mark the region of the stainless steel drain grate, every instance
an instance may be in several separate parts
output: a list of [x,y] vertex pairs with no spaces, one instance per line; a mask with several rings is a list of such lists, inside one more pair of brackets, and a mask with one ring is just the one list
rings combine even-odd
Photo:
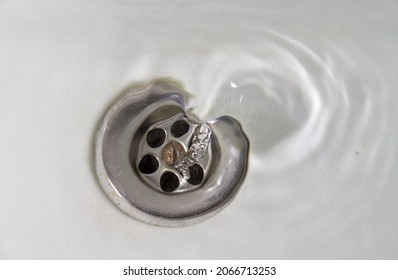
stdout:
[[131,216],[149,223],[167,226],[183,226],[199,222],[211,216],[224,207],[234,197],[246,174],[249,143],[238,122],[231,117],[223,116],[216,120],[204,123],[185,111],[185,93],[165,82],[157,82],[141,90],[131,89],[110,108],[104,118],[97,136],[96,147],[96,161],[98,177],[105,191],[116,205]]

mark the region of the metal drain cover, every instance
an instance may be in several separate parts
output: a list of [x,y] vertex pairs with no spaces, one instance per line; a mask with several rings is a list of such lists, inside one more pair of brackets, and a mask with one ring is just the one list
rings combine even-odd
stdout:
[[138,89],[132,88],[111,106],[104,118],[96,139],[96,168],[99,179],[106,193],[118,207],[131,216],[148,223],[165,226],[184,226],[202,221],[215,214],[230,202],[237,192],[246,174],[249,144],[238,122],[231,117],[223,116],[213,121],[204,123],[185,111],[185,99],[186,93],[164,81],[158,81],[144,88]]

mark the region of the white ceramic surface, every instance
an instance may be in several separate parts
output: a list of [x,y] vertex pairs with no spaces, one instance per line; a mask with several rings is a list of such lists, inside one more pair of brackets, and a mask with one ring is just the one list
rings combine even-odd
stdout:
[[[0,258],[92,258],[96,259],[147,258],[279,258],[398,258],[398,143],[398,55],[398,5],[396,1],[78,1],[11,1],[0,1],[0,189]],[[211,119],[227,113],[240,120],[251,142],[250,166],[243,189],[230,206],[212,218],[200,224],[184,228],[162,228],[135,221],[116,208],[104,194],[95,177],[93,150],[95,130],[106,108],[127,85],[167,76],[179,80],[194,97],[190,104],[202,119]]]

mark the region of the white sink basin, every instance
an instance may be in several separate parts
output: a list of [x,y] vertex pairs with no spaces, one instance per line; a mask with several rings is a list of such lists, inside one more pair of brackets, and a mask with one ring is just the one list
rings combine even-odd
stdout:
[[[185,258],[340,259],[382,259],[398,257],[398,220],[397,216],[398,194],[398,79],[397,36],[398,7],[394,1],[362,1],[360,5],[353,1],[287,1],[283,4],[276,1],[226,2],[200,1],[105,1],[101,4],[83,0],[69,6],[68,1],[20,1],[1,1],[0,6],[0,125],[2,132],[0,139],[0,188],[0,259],[72,258],[117,259]],[[248,174],[238,197],[223,211],[205,222],[185,228],[165,228],[148,225],[131,218],[116,208],[103,192],[97,180],[94,165],[94,136],[100,120],[108,105],[129,85],[146,82],[159,77],[170,77],[180,82],[193,96],[189,104],[201,119],[210,120],[227,113],[239,120],[251,143]]]

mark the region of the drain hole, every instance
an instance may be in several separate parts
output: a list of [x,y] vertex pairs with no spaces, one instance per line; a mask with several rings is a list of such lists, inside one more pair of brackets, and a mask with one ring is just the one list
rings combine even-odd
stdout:
[[168,171],[165,171],[167,172],[163,173],[160,179],[160,186],[163,191],[168,192],[172,192],[175,190],[179,187],[179,180],[177,175],[172,172]]
[[177,120],[171,127],[171,133],[174,137],[178,138],[182,136],[188,132],[190,127],[188,123],[186,121],[182,120]]
[[150,130],[147,135],[146,140],[149,146],[153,148],[156,148],[160,146],[164,143],[166,136],[166,134],[164,130],[159,128],[151,130]]
[[203,179],[204,175],[204,173],[203,169],[200,165],[196,164],[192,165],[194,166],[189,167],[190,177],[188,180],[189,183],[193,185],[197,185],[201,183]]
[[151,155],[145,155],[141,160],[138,166],[139,171],[145,174],[149,174],[153,173],[158,169],[159,165],[157,158]]

